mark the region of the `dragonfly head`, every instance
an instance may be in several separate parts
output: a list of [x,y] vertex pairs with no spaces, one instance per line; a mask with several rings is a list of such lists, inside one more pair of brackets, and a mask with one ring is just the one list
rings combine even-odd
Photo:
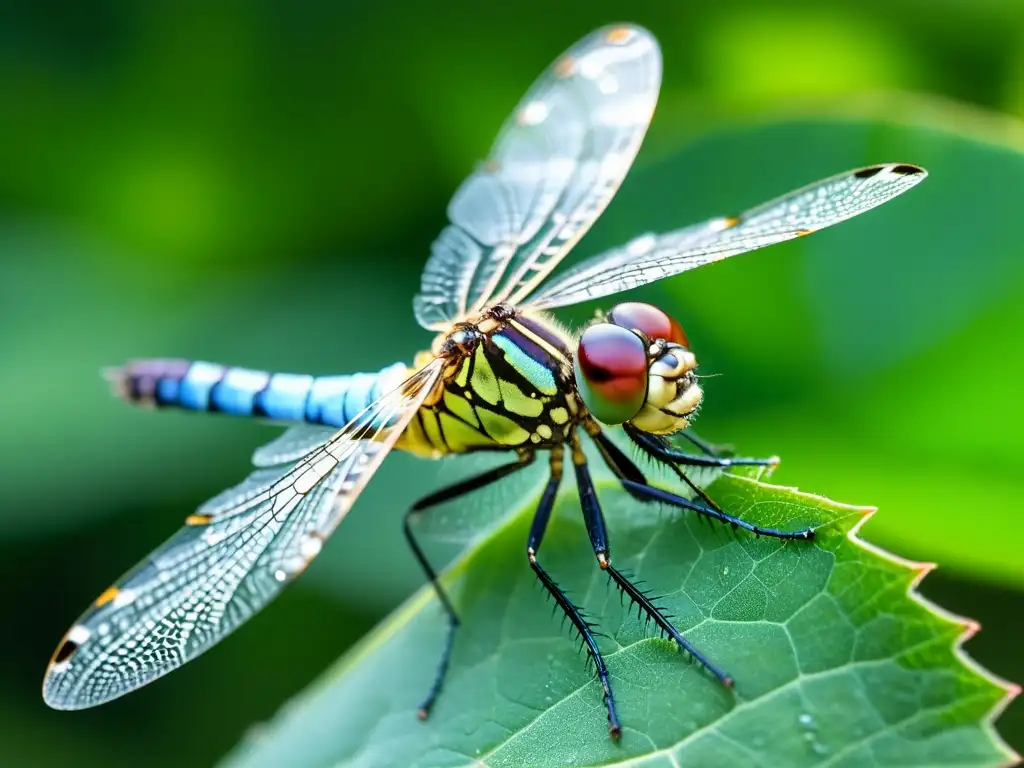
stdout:
[[439,337],[439,346],[435,347],[435,353],[444,358],[459,357],[465,357],[473,353],[483,337],[482,333],[472,324],[459,324],[451,332],[444,336]]
[[574,362],[576,383],[580,395],[591,414],[605,424],[630,423],[642,431],[657,434],[669,434],[686,428],[701,402],[703,394],[694,374],[697,364],[684,331],[674,318],[650,304],[625,303],[616,306],[603,318],[586,329],[580,339]]

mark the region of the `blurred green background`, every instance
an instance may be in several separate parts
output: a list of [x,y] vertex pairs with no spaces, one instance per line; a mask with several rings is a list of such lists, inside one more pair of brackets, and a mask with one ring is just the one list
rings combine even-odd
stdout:
[[[376,369],[429,343],[413,321],[410,303],[431,240],[443,225],[445,203],[532,79],[568,45],[600,24],[626,19],[647,25],[663,43],[665,72],[661,104],[634,174],[578,253],[585,256],[649,229],[669,229],[748,206],[822,176],[873,162],[904,161],[928,166],[932,178],[885,208],[825,233],[665,282],[633,295],[668,307],[684,323],[710,380],[698,430],[709,439],[785,458],[774,479],[841,500],[882,508],[865,529],[866,538],[907,556],[940,563],[922,592],[985,626],[966,648],[985,666],[1009,679],[1024,680],[1019,641],[1024,625],[1020,352],[1024,312],[1024,5],[1014,0],[863,0],[852,4],[597,2],[445,3],[270,2],[36,3],[9,0],[0,11],[0,388],[2,400],[0,570],[7,615],[0,638],[0,763],[14,765],[209,765],[313,678],[421,582],[399,534],[401,512],[418,494],[467,472],[464,467],[392,457],[308,576],[238,634],[177,674],[99,710],[70,714],[45,709],[38,688],[49,654],[73,619],[109,582],[172,532],[198,503],[244,476],[250,450],[275,432],[247,422],[133,410],[109,398],[98,371],[134,356],[185,356],[271,369],[323,373]],[[1002,733],[1019,749],[1024,747],[1024,707],[1017,701],[1002,719]],[[592,306],[564,313],[565,320],[585,320]]]

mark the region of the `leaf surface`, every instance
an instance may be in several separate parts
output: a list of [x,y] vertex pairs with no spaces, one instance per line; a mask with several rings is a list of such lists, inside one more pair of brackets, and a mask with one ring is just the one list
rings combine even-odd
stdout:
[[681,655],[669,641],[652,637],[599,571],[588,548],[573,489],[566,483],[539,559],[600,627],[623,727],[621,744],[610,741],[598,684],[546,603],[525,558],[524,542],[535,497],[524,498],[519,511],[491,536],[472,547],[445,577],[463,619],[446,690],[427,724],[417,723],[415,711],[432,678],[445,627],[438,604],[428,590],[418,593],[265,727],[254,730],[228,762],[237,766],[311,765],[492,766],[602,765],[859,766],[884,765],[1007,765],[1012,755],[990,724],[1014,690],[976,667],[958,647],[977,627],[926,604],[911,590],[930,566],[898,559],[859,542],[854,533],[870,512],[744,476],[723,475],[708,489],[726,509],[760,525],[818,528],[814,543],[756,539],[628,498],[607,477],[599,482],[616,563],[652,588],[687,637],[735,677],[735,690],[729,691]]

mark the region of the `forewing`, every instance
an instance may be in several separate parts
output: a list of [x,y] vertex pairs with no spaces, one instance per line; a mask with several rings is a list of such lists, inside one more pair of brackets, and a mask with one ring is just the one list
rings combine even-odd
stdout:
[[441,374],[440,359],[410,377],[402,386],[377,401],[329,439],[291,465],[259,468],[242,483],[210,500],[186,520],[186,526],[99,597],[65,636],[47,671],[42,692],[48,705],[61,709],[78,709],[100,704],[142,686],[204,652],[256,612],[305,569],[335,529]]
[[527,303],[532,307],[544,309],[570,305],[624,291],[728,257],[812,233],[874,208],[913,187],[928,175],[922,168],[906,164],[884,164],[844,173],[802,188],[750,210],[737,217],[724,217],[662,235],[644,235],[623,246],[589,259],[549,283]]
[[314,449],[325,444],[333,437],[337,429],[318,425],[299,424],[290,427],[275,439],[255,451],[252,458],[253,465],[257,467],[270,467],[295,462]]
[[487,161],[459,187],[448,208],[450,224],[433,244],[414,305],[417,320],[426,328],[440,330],[499,301],[517,302],[540,282],[598,217],[617,190],[634,159],[654,111],[661,80],[661,56],[656,40],[644,28],[617,25],[596,31],[573,46],[535,82],[502,129]]

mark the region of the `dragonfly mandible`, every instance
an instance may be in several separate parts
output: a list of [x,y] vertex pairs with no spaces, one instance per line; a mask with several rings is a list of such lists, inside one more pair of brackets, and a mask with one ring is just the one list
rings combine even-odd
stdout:
[[[388,452],[395,448],[431,458],[482,451],[507,451],[512,461],[422,498],[405,515],[405,535],[447,615],[447,634],[436,676],[419,713],[425,718],[441,692],[459,625],[457,612],[409,526],[411,516],[510,476],[546,454],[549,478],[536,509],[524,554],[527,564],[579,634],[599,680],[612,737],[619,738],[620,723],[608,671],[591,627],[541,563],[541,547],[568,453],[597,566],[663,631],[727,686],[731,677],[688,642],[667,616],[613,564],[607,529],[582,446],[585,438],[595,442],[600,456],[632,497],[707,516],[761,536],[809,541],[815,531],[763,529],[726,513],[685,475],[685,468],[767,464],[774,460],[723,457],[694,436],[688,453],[668,438],[685,432],[703,397],[686,333],[669,314],[648,304],[620,303],[577,334],[564,330],[548,311],[624,291],[744,252],[809,234],[882,204],[925,179],[924,169],[903,162],[875,165],[824,179],[741,214],[721,217],[665,234],[648,234],[590,259],[550,280],[546,279],[609,203],[636,156],[654,111],[661,80],[661,54],[654,36],[638,26],[620,25],[597,30],[566,51],[535,82],[503,127],[487,160],[458,188],[448,208],[449,224],[433,244],[413,306],[418,324],[437,334],[428,352],[373,373],[323,377],[267,372],[185,360],[137,360],[109,373],[117,394],[135,404],[232,414],[291,423],[287,431],[254,453],[252,475],[189,514],[182,529],[98,597],[61,640],[46,673],[42,692],[48,705],[65,710],[94,706],[126,694],[193,659],[235,629],[303,572],[347,513]],[[608,427],[619,427],[639,450],[692,486],[686,497],[656,487],[607,435]]]

